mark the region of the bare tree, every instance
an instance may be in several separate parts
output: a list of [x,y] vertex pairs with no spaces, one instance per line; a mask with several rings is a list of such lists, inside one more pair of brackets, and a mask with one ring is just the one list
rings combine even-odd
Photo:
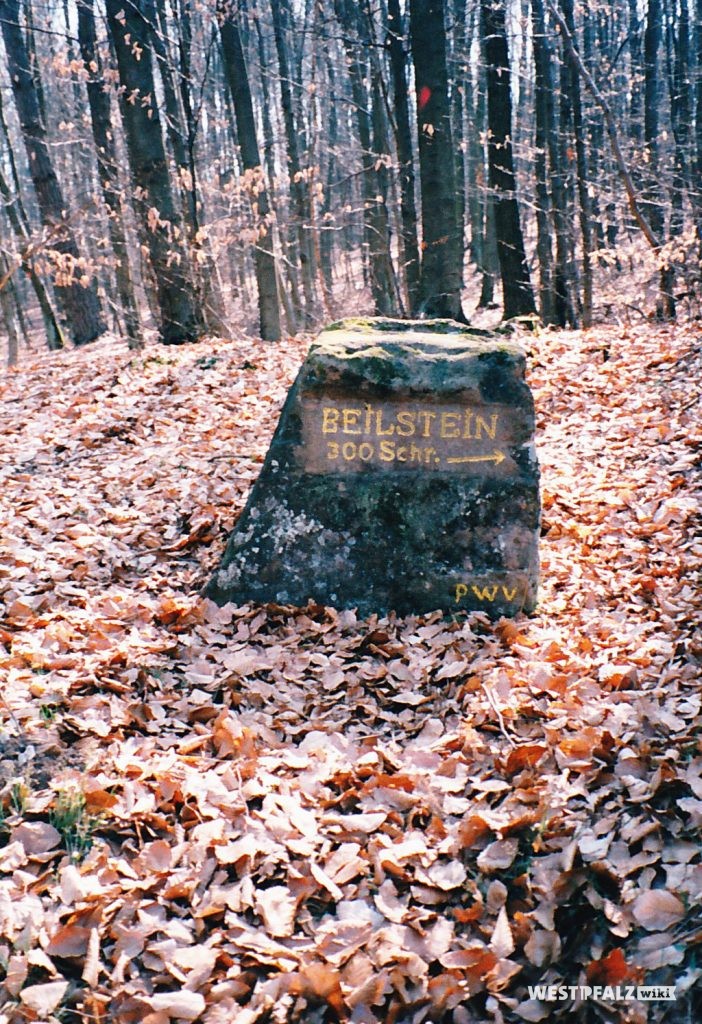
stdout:
[[464,320],[461,296],[463,273],[463,231],[456,214],[455,189],[455,161],[450,114],[447,59],[445,36],[445,12],[443,0],[410,0],[410,16],[412,51],[415,75],[422,216],[422,255],[420,285],[420,310],[426,315]]
[[488,153],[490,184],[495,194],[495,216],[498,252],[503,292],[504,315],[505,319],[533,314],[536,309],[526,256],[518,206],[512,149],[512,124],[511,75],[507,43],[504,0],[481,0],[481,30],[487,67]]
[[30,57],[21,26],[18,0],[0,0],[0,19],[12,89],[40,213],[47,235],[46,255],[53,258],[56,294],[66,316],[71,336],[76,346],[94,341],[106,329],[101,315],[93,273],[81,255],[67,215],[67,206],[51,158],[44,120],[41,115],[40,98],[31,68]]
[[151,42],[154,12],[150,0],[137,3],[133,0],[106,0],[108,27],[116,55],[121,87],[121,108],[137,207],[137,221],[141,224],[144,242],[148,249],[156,283],[161,339],[165,344],[178,344],[197,340],[204,331],[204,323],[195,287],[190,273],[181,220],[174,202],[156,99]]
[[232,0],[217,0],[217,9],[224,67],[236,117],[238,138],[244,170],[249,172],[256,222],[254,229],[256,235],[254,256],[257,282],[261,336],[264,340],[278,341],[281,336],[277,281],[270,217],[270,208],[260,159],[249,79],[236,12]]

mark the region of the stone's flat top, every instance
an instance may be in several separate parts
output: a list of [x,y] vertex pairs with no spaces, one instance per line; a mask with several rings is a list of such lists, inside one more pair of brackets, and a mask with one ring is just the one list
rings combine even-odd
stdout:
[[303,386],[319,387],[336,383],[348,386],[366,384],[392,390],[406,388],[438,394],[453,390],[474,389],[486,378],[498,370],[502,379],[515,382],[524,378],[525,356],[520,347],[491,333],[467,327],[450,320],[407,321],[378,318],[342,320],[325,329],[309,350]]

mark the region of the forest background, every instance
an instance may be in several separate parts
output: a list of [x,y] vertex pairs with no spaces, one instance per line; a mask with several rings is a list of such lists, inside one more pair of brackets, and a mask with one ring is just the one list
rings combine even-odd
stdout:
[[[700,251],[702,228],[702,0],[409,0],[138,0],[0,0],[0,311],[7,362],[0,386],[0,1024],[202,1021],[206,1024],[517,1024],[524,1021],[594,1024],[694,1024],[701,1019],[702,761],[700,673],[702,374]],[[533,616],[490,622],[486,615],[360,618],[349,608],[214,605],[200,596],[259,471],[282,404],[316,328],[343,315],[449,316],[508,329],[525,348],[536,410],[543,507],[539,604]],[[601,986],[601,998],[552,999],[532,986]],[[673,999],[620,999],[615,986],[670,985]]]
[[168,344],[241,328],[275,341],[347,314],[475,316],[499,303],[506,318],[539,314],[542,324],[586,328],[595,319],[665,317],[699,312],[699,239],[702,220],[702,13],[699,0],[564,3],[427,2],[282,2],[154,0],[136,3],[2,0],[0,16],[4,53],[0,116],[3,239],[0,297],[10,363],[25,346],[87,344],[108,329],[138,346],[152,329]]

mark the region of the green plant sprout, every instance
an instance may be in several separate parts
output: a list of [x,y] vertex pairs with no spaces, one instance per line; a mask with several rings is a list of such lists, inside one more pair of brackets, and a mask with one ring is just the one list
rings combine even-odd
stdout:
[[73,788],[58,791],[53,809],[50,813],[50,822],[62,836],[63,844],[72,861],[80,861],[86,856],[92,845],[94,831],[100,824],[102,819],[100,815],[92,815],[87,811],[85,793]]

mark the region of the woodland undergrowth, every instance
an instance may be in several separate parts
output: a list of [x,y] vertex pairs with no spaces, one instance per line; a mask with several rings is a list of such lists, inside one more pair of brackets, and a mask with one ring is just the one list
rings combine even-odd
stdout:
[[[199,597],[262,463],[283,399],[304,354],[303,340],[279,345],[213,340],[175,350],[151,345],[139,353],[107,339],[84,349],[37,357],[0,378],[0,1022],[50,1021],[357,1022],[691,1022],[702,1018],[702,870],[701,593],[702,327],[694,322],[522,334],[537,407],[543,502],[540,603],[535,615],[491,624],[485,616],[358,619],[352,609],[217,606]],[[674,1002],[530,999],[528,986],[674,984]]]

